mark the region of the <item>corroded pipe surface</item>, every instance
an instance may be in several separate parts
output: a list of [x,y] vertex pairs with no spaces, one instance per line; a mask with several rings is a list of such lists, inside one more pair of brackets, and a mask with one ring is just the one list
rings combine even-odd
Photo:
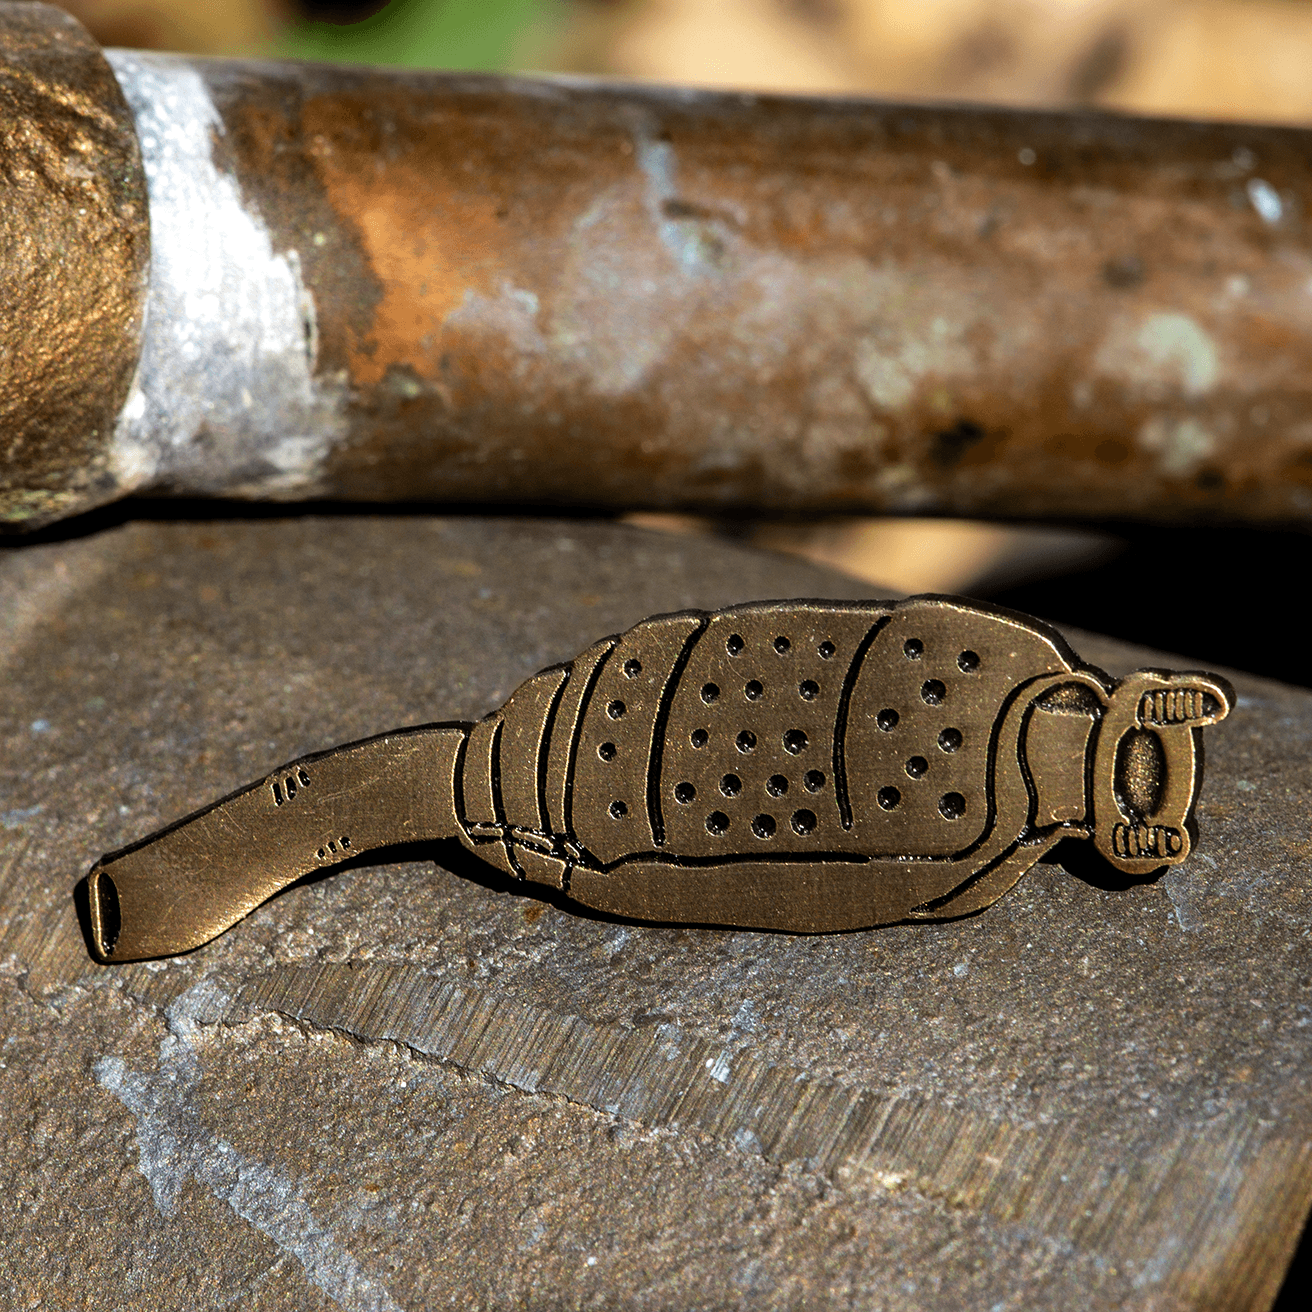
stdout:
[[103,53],[83,27],[60,10],[41,4],[0,2],[0,522],[57,518],[114,495],[119,481],[109,468],[115,422],[126,400],[137,360],[150,251],[146,186],[131,113]]
[[[265,498],[325,497],[788,512],[865,511],[1298,524],[1312,521],[1312,134],[1296,129],[774,97],[108,52],[135,118],[150,189],[153,269],[138,380],[103,454],[115,483],[97,497],[134,492]],[[19,470],[11,470],[4,515],[34,523]]]

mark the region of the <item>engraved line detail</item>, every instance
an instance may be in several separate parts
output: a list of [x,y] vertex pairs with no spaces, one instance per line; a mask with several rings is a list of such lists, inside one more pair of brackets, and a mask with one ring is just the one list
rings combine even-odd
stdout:
[[658,848],[665,844],[665,830],[661,797],[661,779],[664,741],[673,700],[695,646],[707,629],[708,620],[703,618],[696,629],[687,637],[671,669],[662,689],[652,733],[652,743],[648,766],[647,801],[648,817],[654,844]]
[[843,681],[836,714],[832,755],[835,797],[839,809],[840,823],[844,830],[851,830],[853,822],[845,759],[845,742],[850,703],[866,654],[883,627],[892,619],[890,614],[877,620],[857,646]]
[[[602,673],[618,644],[618,638],[612,638],[609,646],[596,662],[590,674],[583,692],[576,717],[568,755],[565,784],[565,833],[581,852],[587,851],[577,837],[573,822],[573,806],[574,784],[579,746],[591,700]],[[595,861],[593,854],[587,853]]]
[[547,803],[547,782],[549,752],[561,701],[573,675],[573,665],[562,666],[563,676],[552,698],[546,714],[539,739],[536,763],[536,792],[539,828],[546,833],[552,828]]

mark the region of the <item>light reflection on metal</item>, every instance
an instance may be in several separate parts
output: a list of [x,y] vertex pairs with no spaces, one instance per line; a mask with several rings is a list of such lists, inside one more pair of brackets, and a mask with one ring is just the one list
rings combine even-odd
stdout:
[[[35,415],[99,481],[59,501],[29,495],[43,485],[23,448],[11,453],[0,519],[29,525],[124,493],[569,505],[603,508],[950,514],[981,517],[1307,523],[1312,515],[1312,294],[1312,152],[1306,130],[1058,113],[692,92],[674,89],[111,52],[108,56],[136,118],[149,186],[154,242],[150,310],[137,385],[115,425],[44,419],[39,378],[17,375]],[[72,199],[51,194],[45,223],[65,222]]]
[[0,2],[0,524],[44,523],[117,496],[117,478],[111,467],[114,426],[127,398],[138,356],[150,245],[146,183],[131,114],[110,66],[90,35],[74,19],[47,4]]
[[1215,675],[1144,670],[1117,681],[1081,662],[1053,629],[1018,615],[928,596],[898,603],[769,603],[656,617],[528,680],[501,710],[474,724],[439,724],[394,732],[299,760],[143,842],[102,859],[88,877],[94,944],[105,961],[122,961],[185,951],[212,939],[293,880],[386,845],[453,837],[520,883],[550,888],[585,907],[644,920],[820,932],[964,915],[989,907],[1063,837],[1087,837],[1114,868],[1136,876],[1185,861],[1194,843],[1193,811],[1202,779],[1201,730],[1228,715],[1234,692]]

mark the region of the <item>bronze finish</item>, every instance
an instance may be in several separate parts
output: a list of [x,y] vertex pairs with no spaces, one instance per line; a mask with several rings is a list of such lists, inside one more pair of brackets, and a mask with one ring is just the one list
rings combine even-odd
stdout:
[[113,498],[120,493],[109,461],[116,419],[127,397],[138,355],[149,258],[149,221],[145,182],[133,120],[118,83],[93,38],[70,16],[44,3],[0,3],[0,337],[0,523],[37,524]]
[[186,951],[218,935],[294,879],[389,843],[453,837],[518,880],[555,888],[585,906],[638,919],[819,932],[958,916],[985,909],[1064,836],[1088,837],[1119,871],[1139,875],[1186,860],[1194,841],[1193,809],[1201,783],[1201,729],[1227,716],[1234,693],[1217,675],[1144,670],[1117,681],[1079,661],[1058,633],[1035,620],[949,598],[924,597],[898,603],[769,603],[656,617],[530,679],[501,710],[473,725],[443,724],[405,730],[302,759],[132,847],[101,859],[88,876],[94,942],[105,961],[122,961]]

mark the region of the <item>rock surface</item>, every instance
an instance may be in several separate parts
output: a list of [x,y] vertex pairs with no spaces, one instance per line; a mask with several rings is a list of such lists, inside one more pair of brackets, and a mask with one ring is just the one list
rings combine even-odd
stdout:
[[[1306,773],[1312,694],[1238,675],[1239,708],[1210,738],[1197,855],[1158,881],[1125,887],[1077,847],[1031,872],[997,907],[974,919],[817,938],[634,925],[578,915],[521,894],[459,852],[346,869],[280,895],[218,941],[184,958],[104,969],[88,959],[70,891],[95,858],[302,753],[407,723],[481,716],[532,672],[654,612],[774,596],[863,596],[863,585],[783,557],[600,524],[466,519],[309,517],[241,522],[141,523],[0,554],[0,1304],[8,1308],[871,1307],[894,1309],[1265,1308],[1275,1295],[1312,1196],[1312,925]],[[1079,654],[1117,673],[1163,658],[1077,633]]]

